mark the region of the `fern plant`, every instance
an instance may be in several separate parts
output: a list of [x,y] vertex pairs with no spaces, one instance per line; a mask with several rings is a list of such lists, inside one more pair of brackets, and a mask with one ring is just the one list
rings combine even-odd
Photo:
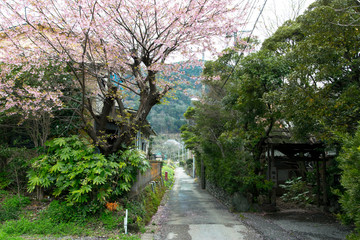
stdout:
[[286,181],[285,184],[278,185],[286,191],[280,198],[284,201],[287,202],[292,202],[300,204],[306,204],[313,203],[315,198],[315,195],[311,193],[310,189],[308,187],[306,182],[302,180],[302,177],[298,177]]
[[56,197],[64,196],[69,204],[82,203],[89,202],[93,200],[103,203],[118,197],[129,191],[136,177],[138,171],[143,172],[150,166],[143,153],[134,149],[130,149],[106,156],[100,153],[96,153],[96,148],[87,141],[75,135],[67,138],[57,138],[47,142],[46,147],[47,152],[33,159],[31,164],[32,168],[28,173],[29,180],[28,191],[32,191],[38,186],[52,190],[52,194]]

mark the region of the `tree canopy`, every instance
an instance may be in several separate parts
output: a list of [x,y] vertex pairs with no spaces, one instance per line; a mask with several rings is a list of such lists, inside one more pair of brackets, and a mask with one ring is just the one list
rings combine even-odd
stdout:
[[[21,72],[29,71],[53,64],[58,65],[71,74],[76,85],[81,89],[82,97],[79,113],[82,117],[86,132],[105,154],[113,152],[125,145],[129,145],[144,122],[152,107],[172,88],[177,84],[176,79],[164,77],[179,68],[165,63],[172,54],[180,54],[194,60],[197,53],[207,50],[214,51],[214,37],[236,31],[241,25],[245,7],[235,1],[221,0],[181,1],[168,0],[124,1],[120,0],[104,1],[94,0],[78,1],[73,0],[51,1],[4,1],[0,1],[1,17],[0,25],[1,35],[0,62],[7,64],[2,66],[0,89],[12,88],[14,79],[8,76],[14,68],[21,66]],[[128,111],[123,101],[130,94],[139,95],[139,104],[135,114]],[[108,133],[106,127],[109,121],[120,128],[116,133]],[[100,102],[99,109],[94,108],[94,101]],[[3,96],[7,101],[11,101],[12,95]],[[43,82],[41,70],[37,81]],[[55,103],[58,95],[50,93]],[[116,117],[111,115],[116,104]],[[32,89],[40,93],[41,89]]]
[[[340,186],[335,184],[335,175],[342,173],[341,182],[346,191],[341,200],[346,217],[356,222],[359,215],[354,213],[354,208],[359,208],[349,196],[358,197],[352,189],[358,189],[358,184],[353,181],[355,173],[349,169],[358,167],[358,134],[357,128],[360,118],[360,68],[359,55],[360,33],[358,27],[360,5],[358,1],[320,0],[314,3],[300,16],[283,24],[272,36],[265,40],[259,51],[243,55],[240,49],[233,51],[225,50],[224,54],[215,61],[206,63],[203,74],[205,78],[203,82],[208,90],[206,95],[189,110],[186,115],[192,122],[182,128],[184,141],[187,146],[197,152],[198,168],[201,161],[205,166],[207,179],[231,193],[238,191],[245,193],[250,192],[254,198],[265,191],[269,185],[264,179],[268,166],[265,161],[265,142],[273,130],[286,132],[293,142],[321,141],[329,150],[344,148],[337,162],[324,153],[322,157],[330,161],[321,168],[329,170],[324,188],[333,202],[337,200],[332,189],[340,189]],[[329,199],[324,196],[324,203]]]

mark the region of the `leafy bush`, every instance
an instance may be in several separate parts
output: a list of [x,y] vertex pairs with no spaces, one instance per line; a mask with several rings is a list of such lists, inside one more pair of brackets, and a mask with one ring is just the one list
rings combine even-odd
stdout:
[[55,224],[60,223],[76,222],[80,223],[85,222],[87,217],[92,215],[98,211],[90,212],[88,206],[86,205],[73,205],[69,206],[66,202],[61,202],[57,200],[53,200],[49,205],[46,210],[43,211],[40,218],[44,220],[46,219]]
[[16,219],[18,218],[22,207],[23,207],[27,206],[30,202],[29,198],[27,197],[15,195],[13,196],[7,196],[1,201],[0,208],[0,222],[7,220]]
[[253,155],[252,155],[247,151],[243,150],[242,145],[243,141],[239,138],[227,138],[224,136],[220,139],[223,146],[224,157],[215,144],[214,144],[209,141],[202,144],[204,151],[197,159],[202,158],[197,163],[197,169],[200,170],[200,161],[203,160],[205,167],[206,165],[205,176],[209,181],[230,194],[233,194],[239,192],[245,195],[251,195],[254,202],[256,202],[259,195],[267,195],[269,190],[271,190],[273,183],[269,181],[263,176],[256,174],[256,168],[258,167]]
[[193,159],[191,158],[192,159],[187,159],[186,162],[187,167],[190,167],[188,168],[192,167],[193,163]]
[[4,189],[9,186],[12,182],[12,180],[9,173],[4,171],[1,171],[0,174],[0,189]]
[[345,190],[341,195],[338,191],[340,197],[340,201],[344,214],[343,218],[349,222],[355,222],[356,231],[360,233],[360,128],[359,126],[353,138],[349,136],[344,138],[344,143],[341,151],[337,159],[339,166],[343,171],[342,176],[340,181]]
[[19,193],[26,189],[27,181],[26,174],[31,157],[32,158],[36,155],[35,151],[24,148],[11,148],[4,145],[0,147],[0,189],[10,189]]
[[278,185],[286,191],[280,198],[286,202],[292,202],[302,204],[306,204],[313,203],[314,201],[315,196],[310,191],[305,181],[304,180],[303,182],[301,177],[297,177],[299,178],[294,178],[286,181],[285,184]]
[[[122,231],[125,212],[124,209],[128,209],[129,214],[128,223],[128,232],[137,232],[145,227],[143,226],[150,221],[152,216],[156,212],[166,188],[158,183],[153,193],[151,185],[148,185],[143,192],[136,197],[131,199],[123,198],[121,202],[117,202],[118,206],[115,211],[109,211],[104,208],[104,204],[100,209],[99,205],[92,202],[83,204],[68,205],[67,202],[62,202],[57,200],[53,200],[46,209],[38,213],[35,217],[32,214],[31,218],[23,217],[16,221],[11,220],[6,222],[0,226],[0,239],[18,239],[17,236],[26,235],[31,238],[42,239],[45,234],[52,237],[77,235],[76,236],[83,236],[105,234],[109,234],[108,230],[117,230]],[[111,239],[140,239],[136,236],[118,234]],[[96,233],[94,233],[94,227],[96,227]],[[0,190],[0,196],[3,194]]]
[[46,143],[47,153],[40,156],[32,160],[31,169],[28,174],[29,178],[29,185],[28,190],[33,191],[37,185],[52,190],[55,197],[65,196],[67,202],[71,205],[78,203],[89,203],[94,200],[102,204],[118,197],[129,191],[135,178],[139,169],[142,173],[150,166],[144,154],[134,149],[127,150],[106,156],[96,152],[96,148],[84,139],[80,139],[77,135],[66,138],[56,138]]

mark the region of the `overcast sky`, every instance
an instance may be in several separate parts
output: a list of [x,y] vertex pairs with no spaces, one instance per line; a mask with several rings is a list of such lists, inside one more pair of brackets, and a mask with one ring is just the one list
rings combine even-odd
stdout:
[[[264,10],[256,26],[256,28],[252,36],[257,36],[261,42],[263,41],[274,33],[278,27],[282,25],[286,20],[293,19],[305,11],[309,5],[316,0],[267,0]],[[237,33],[239,37],[245,38],[249,36],[250,32],[253,28],[256,20],[266,0],[244,0],[244,2],[248,2],[251,7],[247,12],[250,17],[247,24],[241,28],[242,31]],[[218,39],[218,44],[217,49],[220,53],[224,49],[233,45],[233,37],[227,38],[224,36],[220,36]],[[199,56],[200,60],[202,58],[206,60],[212,60],[216,59],[216,55],[212,55],[212,54],[208,52],[204,52],[201,57],[201,53]],[[184,60],[182,57],[177,54],[175,54],[168,59],[168,62],[178,62]],[[247,18],[245,16],[244,22]]]
[[[305,11],[309,5],[316,0],[267,0],[264,10],[256,26],[256,31],[255,29],[254,35],[258,36],[261,41],[265,39],[275,32],[277,28],[283,24],[286,20],[293,19]],[[254,3],[257,3],[254,11],[252,15],[251,19],[245,28],[250,28],[247,30],[251,30],[260,12],[260,10],[265,2],[265,0],[255,0]]]
[[[252,36],[257,36],[261,42],[270,36],[286,21],[290,19],[294,19],[305,11],[311,3],[312,3],[316,0],[267,0],[264,10],[261,15]],[[238,37],[247,38],[253,28],[256,21],[266,0],[246,0],[245,2],[249,3],[250,7],[247,12],[247,16],[243,19],[249,21],[246,25],[242,27],[242,31],[238,33]],[[224,37],[219,38],[219,45],[218,47],[220,51],[225,48],[231,46],[233,43],[233,36],[231,39],[227,39]],[[205,60],[213,59],[215,57],[205,52]]]

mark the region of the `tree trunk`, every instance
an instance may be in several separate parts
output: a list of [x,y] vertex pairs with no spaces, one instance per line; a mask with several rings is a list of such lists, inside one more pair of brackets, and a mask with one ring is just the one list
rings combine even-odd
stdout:
[[36,198],[37,196],[37,200],[43,200],[44,198],[44,189],[42,187],[38,186],[36,188],[37,193]]
[[[137,80],[138,86],[139,87],[140,103],[138,109],[136,110],[125,109],[122,98],[118,94],[120,90],[108,80],[107,87],[101,86],[101,82],[97,83],[105,94],[103,101],[103,106],[99,115],[98,115],[93,111],[90,99],[88,101],[87,107],[88,113],[81,115],[86,126],[85,129],[94,142],[103,154],[108,155],[128,147],[132,145],[138,132],[144,125],[147,117],[153,106],[157,104],[170,88],[166,86],[161,92],[157,91],[155,78],[156,72],[148,71],[148,75],[146,79],[142,79],[141,75],[138,71],[139,67],[135,64],[133,68],[134,73],[133,74]],[[109,128],[109,125],[116,125],[117,130]],[[118,110],[115,105],[115,101],[119,106]]]

